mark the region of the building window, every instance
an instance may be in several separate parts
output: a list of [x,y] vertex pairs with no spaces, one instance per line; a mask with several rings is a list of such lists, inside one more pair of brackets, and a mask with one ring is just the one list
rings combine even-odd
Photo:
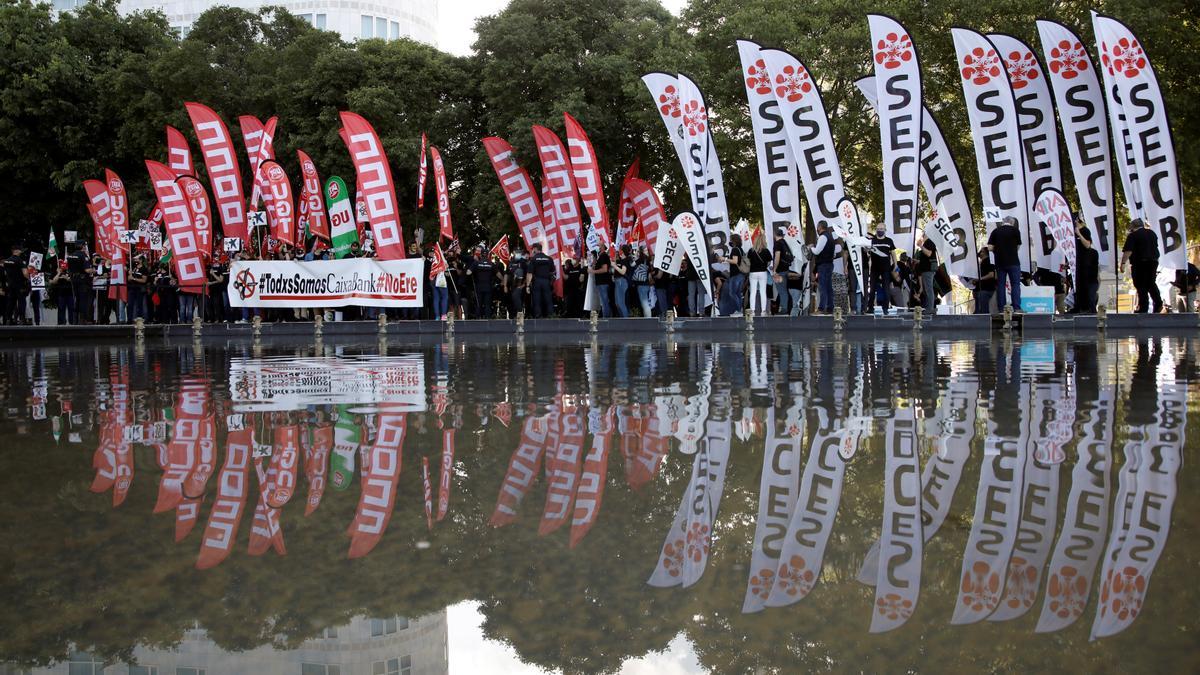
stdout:
[[206,675],[205,669],[193,667],[176,667],[176,675]]
[[326,29],[327,25],[327,14],[315,14],[315,27],[319,29]]
[[322,664],[302,663],[302,675],[341,675],[340,665],[334,664]]
[[400,35],[400,27],[398,22],[390,22],[390,32],[389,37],[393,40],[399,39]]
[[384,18],[377,18],[375,20],[375,31],[374,36],[385,40],[387,36],[387,20]]
[[371,38],[373,35],[373,31],[374,21],[373,17],[366,15],[361,15],[361,38]]
[[409,620],[405,617],[394,617],[385,619],[371,619],[371,637],[377,637],[394,634],[409,627]]
[[403,656],[398,658],[392,658],[385,661],[373,662],[372,675],[411,675],[412,669],[411,656]]
[[338,630],[335,626],[323,629],[321,637],[323,639],[337,639],[338,635]]
[[158,675],[159,671],[157,666],[139,666],[132,665],[128,666],[128,675]]
[[102,675],[106,672],[103,662],[85,653],[80,653],[76,652],[71,654],[68,664],[68,675]]

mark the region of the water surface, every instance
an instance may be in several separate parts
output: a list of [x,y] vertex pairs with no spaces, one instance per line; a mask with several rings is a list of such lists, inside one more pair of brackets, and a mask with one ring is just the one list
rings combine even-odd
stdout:
[[979,670],[1195,671],[1200,523],[1187,421],[1196,396],[1196,340],[1149,337],[1105,340],[868,341],[347,344],[224,347],[158,343],[0,351],[4,405],[0,423],[0,584],[7,609],[0,618],[0,660],[16,672],[397,674],[534,670],[660,672]]

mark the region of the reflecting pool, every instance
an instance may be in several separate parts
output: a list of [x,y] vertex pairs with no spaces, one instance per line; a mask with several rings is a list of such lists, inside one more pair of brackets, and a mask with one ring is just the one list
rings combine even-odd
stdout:
[[1185,429],[1197,398],[1197,340],[1188,337],[951,341],[925,338],[833,341],[457,342],[236,346],[164,343],[0,350],[0,546],[0,672],[141,674],[290,673],[325,675],[527,671],[746,672],[949,670],[1195,672],[1199,667],[1200,502]]

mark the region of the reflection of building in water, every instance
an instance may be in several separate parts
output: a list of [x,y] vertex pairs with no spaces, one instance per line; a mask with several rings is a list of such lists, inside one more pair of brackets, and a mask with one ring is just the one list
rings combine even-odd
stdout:
[[13,672],[39,674],[101,675],[212,675],[234,673],[273,675],[432,675],[448,673],[448,634],[447,613],[445,609],[418,619],[392,618],[355,618],[347,625],[326,629],[320,637],[308,640],[290,651],[264,646],[242,652],[226,651],[214,643],[203,629],[187,631],[177,649],[166,651],[138,647],[133,651],[139,666],[107,665],[84,653],[74,653],[69,661],[30,671],[17,669]]

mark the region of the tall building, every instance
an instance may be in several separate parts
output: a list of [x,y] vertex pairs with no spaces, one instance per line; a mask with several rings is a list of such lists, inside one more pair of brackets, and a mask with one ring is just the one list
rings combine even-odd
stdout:
[[218,647],[202,629],[187,631],[181,643],[169,651],[136,647],[133,652],[138,665],[108,664],[86,653],[74,652],[66,661],[44,668],[24,669],[0,663],[0,673],[30,675],[214,675],[226,673],[254,673],[258,675],[446,675],[448,671],[448,612],[444,609],[417,619],[401,617],[373,618],[360,617],[343,626],[325,629],[320,637],[308,640],[290,651],[264,646],[244,651],[230,652]]
[[[140,10],[160,9],[165,14],[171,26],[185,37],[199,15],[213,6],[224,5],[256,10],[264,6],[279,6],[308,21],[317,28],[337,32],[346,41],[368,38],[396,39],[406,37],[437,47],[438,0],[121,0],[120,9],[124,14]],[[89,0],[52,0],[54,7],[62,12],[84,5]]]

